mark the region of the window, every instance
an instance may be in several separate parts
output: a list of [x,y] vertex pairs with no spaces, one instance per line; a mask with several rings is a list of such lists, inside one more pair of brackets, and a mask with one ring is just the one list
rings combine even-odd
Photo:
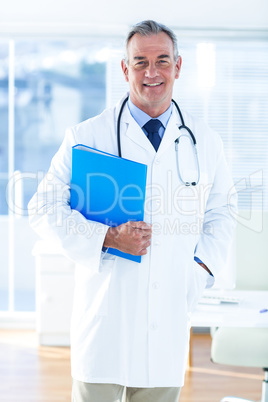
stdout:
[[[175,95],[186,108],[208,121],[209,125],[219,133],[224,143],[227,160],[232,169],[232,174],[238,190],[238,206],[240,210],[261,210],[266,204],[266,210],[268,203],[267,191],[268,169],[267,159],[268,149],[268,139],[267,135],[268,123],[267,109],[268,105],[268,43],[264,41],[245,41],[241,40],[222,40],[198,43],[193,46],[192,53],[196,55],[195,59],[189,55],[189,49],[186,49],[184,71],[176,89]],[[203,69],[208,72],[207,81],[203,86],[200,78],[198,62],[203,65]],[[187,76],[187,81],[183,78]]]
[[[5,199],[5,193],[8,180],[9,161],[8,148],[8,81],[9,68],[8,65],[8,53],[9,55],[8,43],[4,42],[0,42],[0,122],[1,120],[0,129],[0,214],[7,214],[8,208]],[[9,275],[8,265],[9,255],[8,251],[9,247],[9,239],[8,223],[7,219],[1,220],[0,235],[1,254],[0,275],[0,309],[8,309],[8,295],[6,289],[8,289]]]
[[[61,144],[66,128],[99,113],[105,106],[106,91],[105,86],[105,63],[98,61],[98,43],[91,43],[86,45],[82,43],[61,41],[54,42],[34,41],[28,42],[18,41],[15,45],[15,154],[15,170],[22,172],[47,172],[51,159]],[[24,179],[22,212],[27,214],[26,207],[36,188],[36,181]]]
[[41,40],[18,40],[0,43],[0,114],[1,118],[0,135],[0,234],[1,246],[0,285],[0,311],[35,311],[35,263],[32,251],[37,237],[28,225],[27,204],[34,193],[39,182],[49,168],[50,161],[62,142],[66,128],[99,113],[106,107],[106,65],[100,52],[104,46],[103,39],[70,41],[66,40],[51,41]]

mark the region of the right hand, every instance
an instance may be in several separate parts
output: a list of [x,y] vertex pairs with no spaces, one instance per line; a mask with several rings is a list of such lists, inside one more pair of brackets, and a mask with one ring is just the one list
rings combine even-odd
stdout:
[[126,253],[139,256],[147,254],[147,249],[151,243],[152,230],[152,226],[142,221],[134,222],[136,221],[130,221],[115,227],[110,227],[107,232],[104,240],[103,247],[111,247],[119,250]]

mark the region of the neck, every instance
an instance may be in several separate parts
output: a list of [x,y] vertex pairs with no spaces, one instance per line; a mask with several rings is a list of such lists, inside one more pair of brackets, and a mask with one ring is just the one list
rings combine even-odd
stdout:
[[165,112],[168,108],[164,109],[153,108],[150,108],[146,109],[141,109],[152,118],[156,118],[158,117]]
[[156,118],[163,114],[169,107],[171,103],[171,99],[170,101],[167,105],[163,106],[164,105],[158,106],[160,105],[148,104],[145,105],[141,104],[137,104],[137,102],[133,101],[134,100],[130,97],[131,100],[133,104],[141,110],[152,118]]

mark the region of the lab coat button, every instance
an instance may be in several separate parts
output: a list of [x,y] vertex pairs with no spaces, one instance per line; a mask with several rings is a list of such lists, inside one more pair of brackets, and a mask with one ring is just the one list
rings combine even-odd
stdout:
[[154,244],[155,246],[159,246],[160,244],[160,242],[159,241],[155,241]]
[[156,165],[159,165],[160,164],[160,160],[158,159],[156,159],[155,162]]
[[154,282],[152,285],[152,288],[155,290],[159,289],[159,283],[158,282]]

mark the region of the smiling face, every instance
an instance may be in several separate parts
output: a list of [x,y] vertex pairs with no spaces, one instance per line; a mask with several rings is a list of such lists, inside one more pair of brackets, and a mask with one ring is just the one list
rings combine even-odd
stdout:
[[130,99],[139,108],[152,117],[157,117],[166,111],[170,105],[171,101],[174,82],[179,76],[181,65],[181,57],[179,56],[177,61],[174,60],[174,54],[173,43],[170,37],[163,31],[158,34],[153,34],[149,36],[143,36],[136,34],[131,38],[128,44],[128,65],[122,60],[121,65],[126,80],[129,84],[130,90]]

